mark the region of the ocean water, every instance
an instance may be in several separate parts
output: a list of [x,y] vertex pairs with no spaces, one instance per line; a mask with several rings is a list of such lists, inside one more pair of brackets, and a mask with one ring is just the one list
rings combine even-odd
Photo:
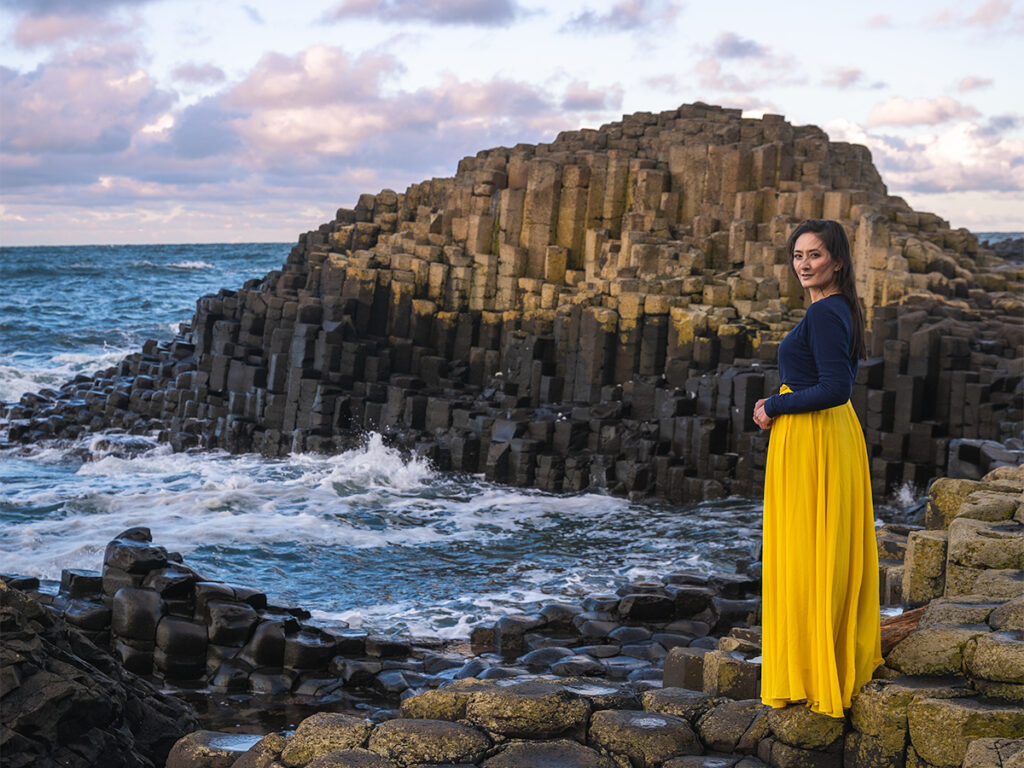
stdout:
[[[575,599],[637,579],[656,577],[675,569],[729,571],[756,546],[760,533],[760,504],[733,498],[689,507],[633,503],[599,494],[555,495],[496,486],[474,477],[438,473],[421,460],[407,460],[370,434],[362,447],[337,456],[295,455],[281,459],[210,452],[174,454],[165,445],[93,435],[73,446],[16,448],[0,451],[0,571],[58,579],[62,568],[98,568],[108,539],[130,526],[148,525],[156,542],[184,554],[187,562],[209,577],[262,588],[273,602],[306,607],[318,621],[447,638],[465,637],[473,625],[557,599]],[[74,374],[108,367],[148,338],[169,339],[190,317],[197,298],[223,287],[235,288],[282,265],[290,246],[283,244],[0,248],[0,400],[15,401],[22,393],[60,384]]]

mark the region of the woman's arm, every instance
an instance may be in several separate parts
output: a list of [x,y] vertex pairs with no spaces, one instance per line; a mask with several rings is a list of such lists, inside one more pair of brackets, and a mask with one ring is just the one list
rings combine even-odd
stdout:
[[775,395],[767,399],[764,409],[767,416],[771,418],[787,413],[801,413],[825,409],[841,405],[849,400],[856,373],[856,362],[851,359],[850,352],[852,337],[852,319],[845,302],[820,300],[807,309],[807,338],[817,371],[817,384],[796,392]]

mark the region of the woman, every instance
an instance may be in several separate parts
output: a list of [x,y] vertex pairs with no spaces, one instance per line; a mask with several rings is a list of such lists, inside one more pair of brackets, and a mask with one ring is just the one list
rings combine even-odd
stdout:
[[776,708],[803,701],[814,711],[841,719],[855,694],[882,661],[880,649],[878,566],[868,461],[862,429],[849,400],[859,360],[865,357],[865,326],[855,287],[849,243],[843,227],[833,220],[807,220],[796,228],[787,242],[793,269],[812,301],[804,317],[779,346],[780,394],[756,402],[753,417],[760,428],[771,430],[766,469],[763,530],[763,605],[762,702]]

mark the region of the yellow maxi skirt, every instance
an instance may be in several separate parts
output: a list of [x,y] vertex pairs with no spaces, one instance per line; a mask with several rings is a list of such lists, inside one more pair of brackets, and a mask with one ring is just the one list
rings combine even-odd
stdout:
[[[766,470],[763,527],[763,626],[761,698],[764,704],[778,708],[794,702],[805,702],[813,711],[841,718],[851,699],[882,662],[880,644],[879,575],[869,468],[863,432],[850,402],[823,411],[777,416],[771,425]],[[784,384],[781,393],[792,391]]]

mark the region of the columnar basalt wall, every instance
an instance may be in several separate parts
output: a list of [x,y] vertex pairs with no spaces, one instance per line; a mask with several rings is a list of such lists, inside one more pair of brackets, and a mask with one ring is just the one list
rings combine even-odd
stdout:
[[552,143],[486,150],[460,161],[456,176],[361,196],[356,206],[299,238],[282,269],[235,290],[200,299],[190,327],[170,345],[151,343],[117,367],[5,409],[12,442],[74,436],[95,429],[157,430],[177,448],[204,446],[277,455],[297,450],[336,451],[363,431],[376,430],[428,456],[441,468],[483,473],[497,481],[561,492],[596,487],[637,497],[655,495],[679,502],[761,491],[767,440],[749,418],[756,399],[778,390],[777,343],[802,315],[806,299],[784,252],[785,237],[802,218],[825,217],[841,220],[853,242],[858,281],[870,328],[870,359],[862,365],[852,399],[865,427],[877,497],[903,482],[921,486],[948,470],[977,477],[996,464],[1017,461],[1005,447],[1020,437],[1024,364],[1024,269],[980,248],[974,235],[889,195],[865,147],[832,141],[815,126],[793,126],[777,115],[745,120],[738,111],[696,104],[659,114],[638,113],[603,127],[562,133]]

